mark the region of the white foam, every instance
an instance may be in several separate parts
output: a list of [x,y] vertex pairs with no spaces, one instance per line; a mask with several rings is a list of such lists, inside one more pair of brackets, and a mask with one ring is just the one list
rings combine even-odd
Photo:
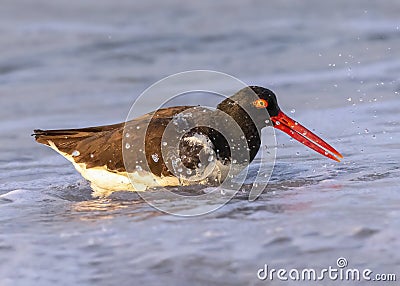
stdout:
[[6,193],[1,195],[0,194],[0,199],[8,201],[12,201],[14,203],[27,203],[38,202],[51,199],[52,200],[56,200],[56,198],[50,196],[39,191],[30,190],[22,189],[18,189]]

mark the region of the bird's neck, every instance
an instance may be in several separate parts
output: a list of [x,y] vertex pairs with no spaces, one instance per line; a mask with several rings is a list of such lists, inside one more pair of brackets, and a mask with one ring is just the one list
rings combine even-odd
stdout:
[[222,111],[229,115],[233,119],[234,119],[241,129],[242,130],[248,144],[250,151],[250,161],[252,161],[256,155],[260,147],[261,143],[261,137],[260,139],[261,131],[261,127],[256,125],[248,114],[240,105],[236,103],[231,99],[227,98],[218,105],[217,108]]

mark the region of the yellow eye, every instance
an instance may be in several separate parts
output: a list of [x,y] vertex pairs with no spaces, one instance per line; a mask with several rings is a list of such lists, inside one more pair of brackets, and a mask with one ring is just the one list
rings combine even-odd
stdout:
[[258,99],[254,101],[253,104],[256,108],[260,109],[262,108],[266,108],[268,105],[268,101],[267,101],[263,99]]

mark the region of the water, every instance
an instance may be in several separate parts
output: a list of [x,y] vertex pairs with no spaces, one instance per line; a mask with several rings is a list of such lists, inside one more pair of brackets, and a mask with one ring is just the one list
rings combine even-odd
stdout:
[[[226,284],[247,285],[269,284],[257,280],[256,273],[266,263],[274,268],[334,267],[339,256],[346,257],[351,267],[369,268],[378,273],[397,273],[400,264],[399,219],[400,132],[399,111],[400,34],[398,17],[400,9],[399,1],[336,1],[331,3],[312,1],[306,3],[252,1],[246,5],[229,1],[209,1],[188,5],[176,0],[168,2],[97,1],[82,3],[67,1],[6,2],[2,4],[0,50],[0,131],[0,285],[188,285]],[[120,192],[107,199],[92,199],[89,188],[69,163],[50,150],[37,144],[29,136],[34,128],[64,128],[106,124],[124,120],[135,97],[152,83],[167,75],[190,69],[210,69],[229,73],[249,83],[271,87],[278,95],[281,108],[335,146],[345,157],[342,163],[336,163],[320,156],[282,134],[278,134],[279,146],[277,164],[267,189],[257,201],[249,203],[246,192],[238,194],[228,205],[208,215],[189,219],[166,215],[151,208],[135,194]],[[293,283],[274,281],[271,285],[284,285]]]

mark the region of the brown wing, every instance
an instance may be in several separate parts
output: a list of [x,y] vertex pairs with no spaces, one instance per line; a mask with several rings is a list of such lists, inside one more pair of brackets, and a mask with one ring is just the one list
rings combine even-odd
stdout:
[[[76,163],[85,163],[88,168],[106,166],[111,171],[115,171],[122,172],[126,171],[122,155],[122,138],[125,124],[143,129],[147,128],[145,139],[146,145],[146,157],[152,172],[157,175],[170,175],[162,159],[156,164],[149,164],[152,162],[151,155],[155,153],[161,154],[161,139],[165,128],[175,115],[193,106],[180,106],[160,109],[154,112],[151,112],[140,117],[125,123],[104,126],[75,129],[53,130],[34,130],[34,135],[37,142],[48,145],[50,140],[62,152],[71,155],[78,155],[73,157]],[[132,143],[136,140],[144,140],[141,138],[135,138],[135,134],[132,134]]]

